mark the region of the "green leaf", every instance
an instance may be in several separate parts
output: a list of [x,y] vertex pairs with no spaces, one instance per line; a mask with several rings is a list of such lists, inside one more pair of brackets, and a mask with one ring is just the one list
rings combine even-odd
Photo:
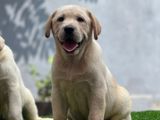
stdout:
[[49,56],[48,59],[48,63],[51,64],[52,64],[53,60],[53,56]]
[[39,75],[39,71],[38,73],[36,66],[31,64],[29,66],[30,71],[29,69],[29,71],[33,78],[34,77],[35,77]]

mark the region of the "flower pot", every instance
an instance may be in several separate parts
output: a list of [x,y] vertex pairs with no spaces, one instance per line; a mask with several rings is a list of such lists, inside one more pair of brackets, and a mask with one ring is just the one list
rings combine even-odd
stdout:
[[52,107],[51,102],[37,101],[36,102],[36,103],[38,111],[39,116],[51,116],[52,114]]

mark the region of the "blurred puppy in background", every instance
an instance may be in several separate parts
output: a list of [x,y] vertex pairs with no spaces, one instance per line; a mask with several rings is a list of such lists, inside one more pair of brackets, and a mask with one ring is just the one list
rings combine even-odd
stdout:
[[45,33],[46,37],[50,37],[50,32],[52,32],[55,39],[56,49],[56,53],[54,59],[52,70],[52,85],[53,89],[52,93],[53,115],[55,120],[66,120],[67,117],[73,120],[131,120],[130,111],[131,113],[131,100],[129,95],[127,91],[122,87],[117,84],[114,78],[102,59],[102,54],[100,46],[97,42],[98,36],[101,31],[101,27],[98,21],[94,15],[87,9],[79,6],[73,5],[69,5],[60,8],[53,13],[48,19]]
[[40,118],[38,118],[37,109],[35,105],[35,102],[29,90],[24,86],[20,71],[15,62],[13,54],[10,48],[6,45],[5,46],[5,41],[0,35],[0,120],[36,120]]

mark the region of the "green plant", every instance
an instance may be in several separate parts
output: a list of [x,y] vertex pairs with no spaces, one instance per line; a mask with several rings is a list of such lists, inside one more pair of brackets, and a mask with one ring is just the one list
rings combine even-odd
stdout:
[[[29,71],[32,77],[35,81],[35,84],[38,90],[38,94],[41,101],[49,101],[50,99],[52,86],[51,83],[51,72],[49,71],[46,75],[42,77],[39,71],[38,71],[36,66],[31,64],[29,66]],[[48,64],[51,64],[53,60],[53,57],[48,57]]]

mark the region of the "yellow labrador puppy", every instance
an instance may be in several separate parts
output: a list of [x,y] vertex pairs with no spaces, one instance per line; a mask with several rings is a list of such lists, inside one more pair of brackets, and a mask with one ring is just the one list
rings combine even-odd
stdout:
[[68,117],[73,120],[131,120],[130,111],[131,113],[131,101],[130,97],[128,93],[124,88],[120,86],[115,82],[114,78],[102,59],[102,54],[100,46],[97,42],[98,36],[101,31],[101,27],[98,21],[94,15],[90,11],[85,8],[79,6],[73,5],[67,5],[56,10],[49,18],[46,25],[46,29],[45,33],[46,37],[50,37],[50,32],[52,32],[55,39],[56,47],[56,53],[54,59],[52,70],[52,83],[53,89],[52,93],[53,111],[53,115],[55,120],[66,120],[68,113]]
[[6,45],[5,46],[5,41],[0,35],[0,120],[24,120],[25,117],[25,120],[36,120],[38,119],[37,108],[36,108],[34,100],[29,90],[24,86],[19,68],[17,66],[14,60],[13,54],[10,48]]

